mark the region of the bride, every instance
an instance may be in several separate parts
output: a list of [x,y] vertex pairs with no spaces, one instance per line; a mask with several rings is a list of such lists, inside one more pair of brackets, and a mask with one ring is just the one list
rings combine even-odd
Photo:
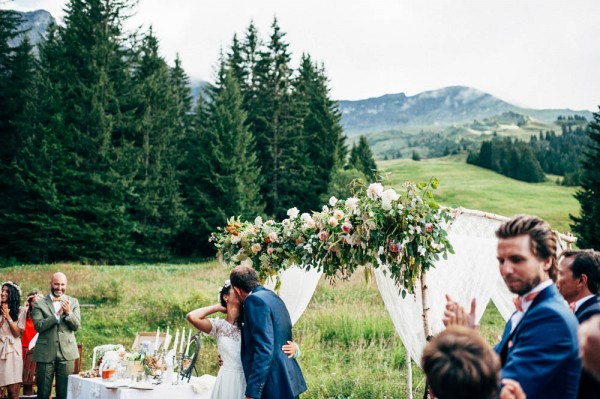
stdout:
[[[246,383],[241,361],[241,314],[241,302],[231,287],[230,281],[228,279],[220,289],[219,299],[220,304],[208,306],[191,311],[187,314],[186,319],[197,329],[214,337],[217,342],[218,351],[222,362],[210,399],[241,399],[245,398]],[[282,351],[292,358],[296,358],[301,354],[296,343],[288,341],[286,345],[282,345]],[[218,312],[226,313],[225,319],[205,317]]]

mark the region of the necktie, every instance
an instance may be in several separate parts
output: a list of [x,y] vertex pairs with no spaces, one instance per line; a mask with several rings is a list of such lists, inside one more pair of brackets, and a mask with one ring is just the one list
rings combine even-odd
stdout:
[[574,314],[576,311],[576,302],[573,302],[569,304],[569,307]]
[[[513,300],[514,303],[516,308],[519,312],[523,312],[522,304],[522,300],[520,296],[516,296]],[[533,300],[539,293],[540,291],[536,292],[534,292],[529,294],[524,297],[524,300],[528,302]]]

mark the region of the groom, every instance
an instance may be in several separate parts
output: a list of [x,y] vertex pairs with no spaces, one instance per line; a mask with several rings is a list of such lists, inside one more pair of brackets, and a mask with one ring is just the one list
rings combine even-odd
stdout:
[[260,285],[258,277],[254,269],[244,266],[238,266],[233,269],[230,275],[230,279],[233,289],[243,304],[242,342],[241,351],[242,362],[247,385],[245,394],[247,399],[294,399],[307,389],[300,367],[295,359],[289,359],[280,348],[292,339],[292,325],[290,317],[284,302],[273,292]]

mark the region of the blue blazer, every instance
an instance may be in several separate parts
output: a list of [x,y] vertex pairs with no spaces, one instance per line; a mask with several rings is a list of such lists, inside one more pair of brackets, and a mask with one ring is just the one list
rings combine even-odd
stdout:
[[521,320],[511,334],[511,320],[507,322],[501,342],[494,348],[500,356],[502,363],[501,378],[510,378],[519,381],[528,399],[576,399],[581,371],[581,363],[578,352],[577,333],[578,322],[553,283],[538,294]]
[[[600,381],[596,380],[590,373],[583,369],[580,381],[579,388],[578,399],[600,399]],[[580,324],[597,314],[600,314],[600,297],[596,295],[583,303],[581,305],[577,310],[575,314]]]
[[281,349],[282,345],[292,340],[292,325],[290,316],[284,303],[275,293],[259,285],[244,301],[243,308],[242,342],[241,351],[242,363],[247,384],[245,395],[252,398],[279,399],[291,399],[296,397],[306,390],[306,385],[300,367],[295,359],[289,359]]

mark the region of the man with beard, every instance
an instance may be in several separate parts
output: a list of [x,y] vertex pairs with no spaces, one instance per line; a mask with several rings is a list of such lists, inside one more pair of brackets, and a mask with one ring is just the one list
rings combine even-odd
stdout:
[[[500,272],[509,290],[518,295],[515,299],[516,310],[507,323],[501,341],[494,349],[500,356],[502,368],[500,378],[516,380],[522,387],[528,399],[576,399],[581,369],[581,363],[578,355],[577,334],[577,320],[569,308],[553,283],[557,272],[556,239],[549,225],[537,217],[521,215],[504,222],[496,232],[498,239],[497,250]],[[474,326],[475,307],[473,302],[469,315],[460,305],[449,298],[443,318],[446,325],[458,324]]]
[[[598,295],[600,288],[600,252],[592,250],[567,250],[561,254],[558,270],[557,286],[560,293],[569,304],[580,324],[600,313],[600,299]],[[596,380],[589,372],[584,369],[581,376],[577,399],[600,399],[600,381]]]
[[43,399],[50,397],[54,377],[56,374],[56,399],[67,399],[68,375],[73,373],[75,359],[80,358],[74,334],[80,327],[80,311],[77,299],[66,295],[67,279],[63,273],[58,272],[53,275],[50,285],[50,294],[43,299],[36,301],[32,310],[32,317],[35,329],[39,332],[39,336],[34,350],[33,357],[36,362],[36,383],[38,387],[38,398]]

